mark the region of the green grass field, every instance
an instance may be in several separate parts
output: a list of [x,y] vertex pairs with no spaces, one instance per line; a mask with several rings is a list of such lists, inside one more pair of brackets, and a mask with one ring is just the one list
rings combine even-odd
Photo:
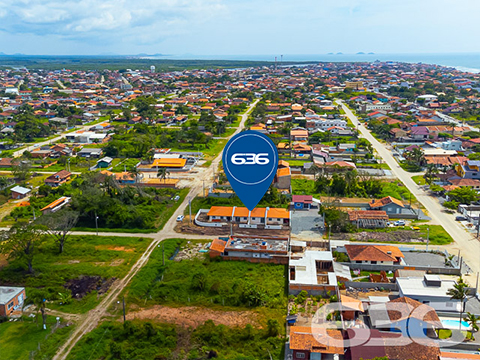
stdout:
[[220,259],[210,259],[206,254],[203,260],[199,259],[176,261],[168,260],[174,252],[185,244],[185,240],[179,239],[171,239],[163,242],[165,249],[166,265],[162,266],[162,248],[155,248],[146,266],[133,278],[128,290],[128,302],[143,305],[163,304],[176,306],[182,305],[244,307],[242,308],[265,306],[272,309],[277,309],[283,316],[286,312],[287,295],[286,297],[287,282],[285,275],[286,271],[285,266],[281,265],[259,263],[255,264],[241,261],[224,261]]
[[315,182],[313,180],[299,179],[291,179],[292,193],[292,194],[301,195],[318,195],[318,193],[316,190]]
[[415,175],[417,176],[413,176],[412,179],[417,185],[425,185],[426,183],[424,178],[423,175]]
[[27,274],[23,263],[19,261],[13,261],[7,266],[0,270],[0,281],[26,287],[27,293],[27,301],[30,293],[41,291],[49,302],[48,307],[66,312],[77,313],[83,313],[93,308],[100,300],[95,289],[79,300],[74,299],[68,304],[60,305],[60,298],[59,293],[68,294],[69,290],[63,286],[70,280],[77,279],[81,276],[99,276],[105,279],[122,278],[139,258],[151,242],[151,238],[113,237],[92,236],[71,236],[66,242],[64,252],[58,255],[58,250],[51,238],[46,238],[39,246],[33,262],[34,275]]
[[[35,351],[35,359],[51,359],[55,353],[59,344],[63,343],[74,328],[74,326],[67,327],[63,325],[60,328],[54,329],[56,322],[55,317],[49,316],[47,319],[47,330],[43,330],[41,324],[41,319],[39,324],[33,319],[29,318],[14,322],[7,322],[0,324],[0,358],[3,360],[27,360],[31,359],[30,354]],[[60,323],[64,325],[64,320]]]
[[[416,230],[422,238],[427,239],[427,235],[429,239],[429,244],[434,245],[445,245],[453,242],[453,238],[449,235],[441,225],[424,225],[413,223],[412,225],[419,228],[419,230]],[[389,227],[382,229],[362,229],[362,231],[371,232],[384,232],[409,231],[413,230],[408,226],[403,227]],[[393,219],[389,220],[393,222]],[[427,232],[427,228],[429,229]]]

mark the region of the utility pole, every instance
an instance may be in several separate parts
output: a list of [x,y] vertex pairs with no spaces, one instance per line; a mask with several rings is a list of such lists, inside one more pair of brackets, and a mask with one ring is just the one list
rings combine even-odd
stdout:
[[205,180],[203,180],[203,195],[201,196],[205,197]]
[[123,303],[123,317],[125,323],[126,320],[126,316],[125,303],[125,299],[124,296],[122,301]]
[[429,238],[429,227],[427,227],[427,241],[426,250],[428,253]]
[[191,204],[191,198],[189,198],[189,220],[190,224],[192,223],[192,219]]
[[95,216],[96,232],[97,237],[98,235],[98,218],[96,210],[95,211]]

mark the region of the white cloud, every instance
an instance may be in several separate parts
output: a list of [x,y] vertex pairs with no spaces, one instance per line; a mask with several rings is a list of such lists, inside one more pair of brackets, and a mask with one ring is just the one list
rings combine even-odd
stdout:
[[146,33],[150,33],[150,38],[159,38],[163,36],[184,32],[184,27],[190,24],[192,28],[219,14],[224,8],[221,0],[138,0],[134,1],[120,0],[84,0],[80,1],[72,0],[59,1],[55,0],[20,0],[13,2],[0,0],[0,14],[3,18],[0,28],[6,32],[42,35],[60,35],[67,38],[87,38],[91,36],[100,40],[113,38],[142,36]]

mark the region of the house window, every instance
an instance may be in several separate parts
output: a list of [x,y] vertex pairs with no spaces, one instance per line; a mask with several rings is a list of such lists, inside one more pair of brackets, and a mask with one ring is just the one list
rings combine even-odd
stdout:
[[453,307],[453,302],[447,302],[446,305],[446,307]]
[[356,263],[362,263],[362,261],[356,261]]
[[377,261],[371,261],[371,264],[377,264]]
[[14,305],[14,301],[10,302],[8,305],[8,309],[10,310]]
[[303,353],[297,353],[296,356],[297,359],[303,359],[305,358],[305,354]]

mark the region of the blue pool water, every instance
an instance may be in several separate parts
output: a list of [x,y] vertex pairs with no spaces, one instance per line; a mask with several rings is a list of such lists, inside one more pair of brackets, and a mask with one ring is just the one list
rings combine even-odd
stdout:
[[[445,328],[454,329],[458,329],[459,327],[459,320],[441,320],[441,322]],[[470,327],[470,326],[467,322],[463,321],[462,322],[462,327],[466,328],[466,329]]]

